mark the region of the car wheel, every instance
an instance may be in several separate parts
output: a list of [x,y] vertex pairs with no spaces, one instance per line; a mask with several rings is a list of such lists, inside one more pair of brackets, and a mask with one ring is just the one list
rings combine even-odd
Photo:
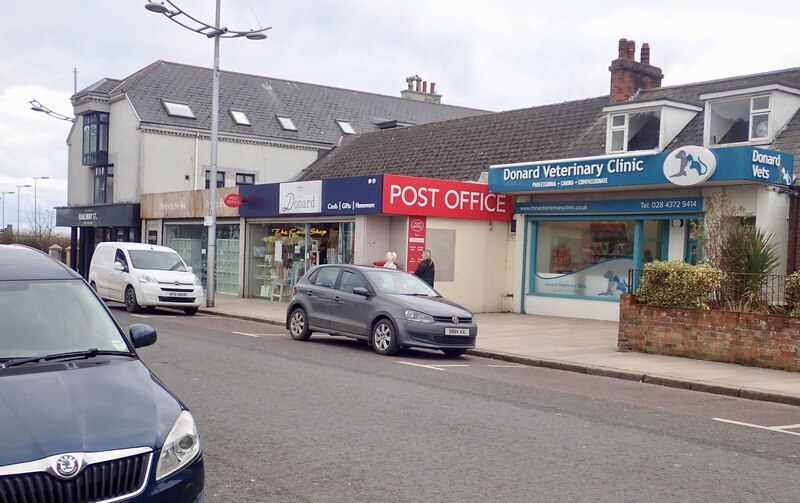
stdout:
[[465,353],[467,349],[442,349],[443,353],[448,357],[453,357],[451,358],[459,357]]
[[397,337],[396,330],[393,323],[388,318],[381,318],[375,324],[372,331],[372,345],[375,351],[382,355],[394,355],[398,353],[400,348],[397,342]]
[[135,313],[140,310],[140,306],[137,300],[135,291],[133,287],[129,286],[125,292],[125,298],[124,296],[126,310],[130,313]]
[[307,340],[311,337],[311,332],[308,326],[307,318],[305,310],[301,307],[297,307],[291,312],[289,320],[289,331],[291,336],[294,340],[303,341]]
[[186,307],[188,308],[184,308],[184,310],[185,314],[189,316],[193,316],[198,312],[199,308],[197,307]]

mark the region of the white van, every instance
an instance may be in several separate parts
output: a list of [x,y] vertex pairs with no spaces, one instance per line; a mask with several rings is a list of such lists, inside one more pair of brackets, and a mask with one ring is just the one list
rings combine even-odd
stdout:
[[141,243],[119,242],[104,242],[97,245],[90,265],[88,281],[102,299],[124,303],[128,312],[136,312],[142,307],[168,307],[182,309],[188,315],[194,315],[204,301],[202,282],[185,263],[178,253],[171,248]]

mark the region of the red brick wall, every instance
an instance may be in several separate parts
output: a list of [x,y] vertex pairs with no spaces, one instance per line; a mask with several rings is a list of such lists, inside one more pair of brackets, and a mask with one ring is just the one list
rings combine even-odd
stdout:
[[656,354],[687,357],[695,359],[726,362],[800,372],[800,317],[721,311],[649,306],[637,304],[632,294],[624,294],[621,298],[618,348]]

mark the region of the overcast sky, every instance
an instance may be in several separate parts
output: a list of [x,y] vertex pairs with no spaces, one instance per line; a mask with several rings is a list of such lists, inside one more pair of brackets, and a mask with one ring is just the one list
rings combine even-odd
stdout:
[[[680,0],[609,2],[598,0],[552,2],[525,0],[409,0],[222,0],[222,25],[237,30],[271,26],[267,41],[222,40],[220,63],[221,69],[397,96],[406,86],[405,77],[416,74],[428,82],[435,82],[444,103],[500,111],[609,94],[609,63],[616,58],[619,38],[636,40],[638,61],[641,43],[651,45],[651,64],[662,68],[666,86],[800,66],[800,47],[796,33],[800,24],[800,1]],[[73,92],[73,68],[77,68],[77,85],[79,90],[105,77],[122,79],[158,59],[207,67],[212,67],[213,42],[143,8],[146,0],[20,0],[4,3],[0,29],[0,191],[17,191],[17,184],[34,184],[33,176],[50,176],[37,182],[39,210],[66,205],[67,152],[66,139],[71,124],[31,111],[28,101],[35,98],[56,112],[71,116],[70,96]],[[180,8],[207,23],[214,24],[214,0],[174,0]],[[20,222],[23,228],[33,221],[34,187],[21,189]],[[5,223],[17,225],[17,194],[5,196]]]

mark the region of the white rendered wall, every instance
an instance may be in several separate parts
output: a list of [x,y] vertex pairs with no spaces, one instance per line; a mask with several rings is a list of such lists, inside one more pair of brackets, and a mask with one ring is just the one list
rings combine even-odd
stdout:
[[788,254],[788,242],[789,226],[788,222],[789,212],[789,194],[781,194],[774,190],[769,190],[765,187],[761,187],[761,190],[757,191],[756,226],[765,231],[771,236],[772,241],[776,246],[780,259],[779,263],[774,272],[776,274],[787,274]]
[[120,100],[111,105],[109,117],[109,163],[114,165],[114,192],[113,203],[138,203],[140,199],[140,146],[141,133],[137,128],[138,120],[128,100]]
[[613,321],[619,321],[619,302],[592,300],[559,298],[538,296],[526,296],[525,303],[525,313],[530,314],[550,316]]
[[686,240],[687,228],[689,224],[687,218],[682,220],[683,226],[679,227],[674,227],[670,224],[668,246],[668,253],[667,260],[684,260],[686,251]]

